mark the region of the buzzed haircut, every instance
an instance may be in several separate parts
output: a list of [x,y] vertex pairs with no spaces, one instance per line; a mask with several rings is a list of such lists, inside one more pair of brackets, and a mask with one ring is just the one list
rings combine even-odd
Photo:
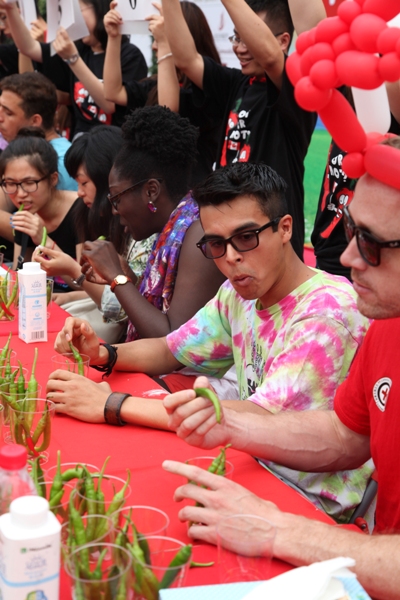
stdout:
[[246,2],[255,13],[258,14],[265,12],[267,13],[267,18],[269,26],[273,29],[273,33],[277,35],[278,34],[288,32],[290,35],[291,40],[293,38],[294,27],[288,3],[288,0],[246,0]]
[[42,74],[37,72],[28,72],[21,74],[13,74],[6,77],[0,81],[0,92],[7,90],[17,95],[22,99],[20,105],[27,118],[31,117],[35,114],[39,114],[42,118],[42,126],[45,131],[52,129],[54,125],[54,120],[57,107],[57,95],[55,85],[46,77]]

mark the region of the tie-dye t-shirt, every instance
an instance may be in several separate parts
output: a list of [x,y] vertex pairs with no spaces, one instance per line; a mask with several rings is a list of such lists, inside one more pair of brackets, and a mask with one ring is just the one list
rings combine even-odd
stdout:
[[[215,297],[188,322],[167,336],[168,347],[177,359],[186,366],[193,367],[201,373],[220,377],[234,364],[237,370],[240,398],[254,402],[272,413],[287,410],[332,409],[336,389],[345,378],[357,350],[368,328],[369,322],[357,309],[355,292],[347,279],[316,270],[315,275],[278,303],[266,309],[261,309],[257,300],[244,300],[234,289],[229,281],[223,284]],[[268,466],[306,492],[310,499],[337,519],[346,519],[349,510],[360,502],[373,467],[371,463],[356,470],[331,474],[306,474],[268,462]]]

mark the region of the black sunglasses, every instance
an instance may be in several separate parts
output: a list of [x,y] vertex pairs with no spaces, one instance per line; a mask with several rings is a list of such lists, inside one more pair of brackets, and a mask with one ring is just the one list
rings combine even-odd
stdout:
[[370,233],[366,230],[360,227],[356,226],[349,212],[348,205],[343,210],[343,221],[346,238],[348,243],[356,236],[357,247],[361,256],[367,264],[374,267],[379,266],[381,258],[381,248],[400,248],[400,240],[397,240],[382,242],[377,239]]
[[[132,190],[136,187],[147,182],[151,178],[147,178],[138,182],[118,193],[114,195],[108,194],[107,193],[107,198],[115,210],[118,210],[118,205],[122,196],[126,193]],[[160,184],[162,181],[162,179],[158,178],[153,178],[151,179],[156,179]]]
[[213,259],[220,258],[225,255],[228,243],[237,251],[243,253],[255,249],[259,244],[259,234],[263,231],[270,227],[277,226],[282,217],[280,216],[262,226],[262,227],[255,229],[243,231],[225,239],[217,238],[208,238],[203,237],[196,245],[202,252],[206,258]]

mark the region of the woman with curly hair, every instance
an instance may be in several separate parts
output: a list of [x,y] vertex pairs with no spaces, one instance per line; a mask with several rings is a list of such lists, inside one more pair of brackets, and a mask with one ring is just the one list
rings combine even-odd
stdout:
[[110,242],[98,240],[84,244],[81,261],[82,271],[89,281],[109,285],[129,318],[127,341],[138,338],[164,336],[185,322],[214,295],[223,281],[223,277],[212,262],[206,259],[198,252],[195,244],[203,235],[197,205],[188,191],[191,172],[196,159],[197,130],[188,120],[160,105],[135,110],[126,120],[123,127],[124,144],[115,159],[109,178],[110,198],[113,214],[119,215],[121,225],[125,226],[133,239],[140,241],[157,234],[144,274],[139,281],[121,262],[115,247]]

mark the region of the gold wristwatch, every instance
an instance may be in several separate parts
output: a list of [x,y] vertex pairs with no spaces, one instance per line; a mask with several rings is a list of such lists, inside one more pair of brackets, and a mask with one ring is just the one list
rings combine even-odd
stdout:
[[132,279],[123,274],[121,274],[116,276],[112,282],[110,287],[111,291],[115,293],[115,290],[116,286],[120,285],[124,285],[129,282],[133,283],[132,282]]

